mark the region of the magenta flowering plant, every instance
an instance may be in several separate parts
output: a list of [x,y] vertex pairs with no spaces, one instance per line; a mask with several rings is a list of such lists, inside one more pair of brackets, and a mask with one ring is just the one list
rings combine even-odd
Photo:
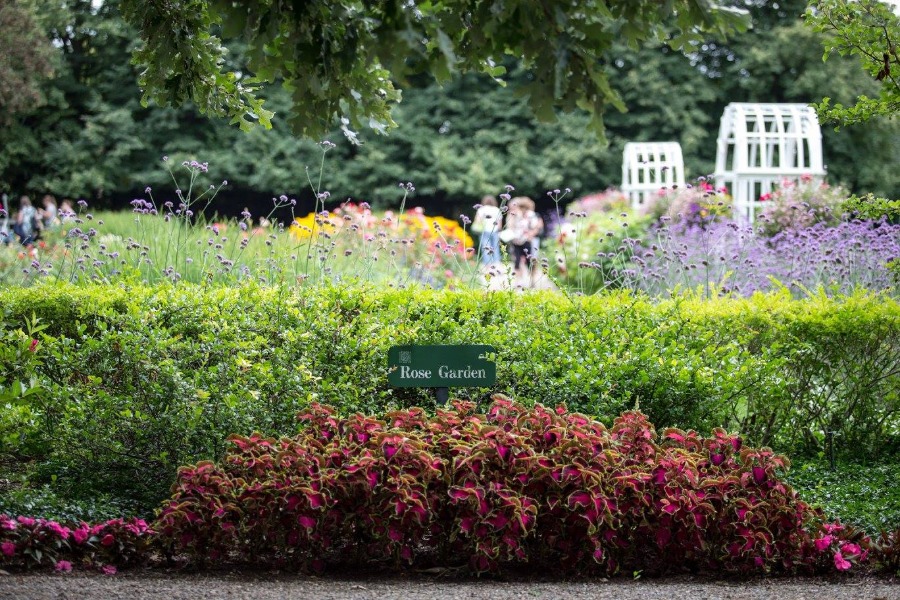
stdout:
[[0,515],[0,565],[13,568],[30,568],[53,565],[58,571],[67,572],[75,565],[94,567],[135,565],[146,560],[148,544],[154,532],[144,520],[135,518],[127,519],[115,519],[93,525],[85,524],[62,524],[56,521],[25,516],[12,517],[7,515]]
[[56,564],[58,556],[67,554],[71,549],[70,541],[71,529],[57,522],[23,516],[13,517],[6,515],[0,515],[0,565],[29,568]]

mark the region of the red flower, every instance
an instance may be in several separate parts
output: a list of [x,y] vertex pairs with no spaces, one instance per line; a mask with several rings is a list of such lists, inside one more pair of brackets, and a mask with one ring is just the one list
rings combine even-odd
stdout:
[[13,556],[15,553],[15,545],[12,541],[7,541],[0,544],[0,551],[2,551],[3,555],[9,557]]
[[101,539],[100,544],[106,547],[112,546],[115,542],[115,537],[111,534],[107,534]]
[[29,349],[30,352],[35,352],[39,342],[37,339],[32,339]]

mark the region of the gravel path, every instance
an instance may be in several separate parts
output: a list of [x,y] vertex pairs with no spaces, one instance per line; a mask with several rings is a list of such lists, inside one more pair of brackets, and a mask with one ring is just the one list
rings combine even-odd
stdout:
[[149,571],[128,571],[114,576],[81,572],[65,574],[35,573],[0,576],[0,598],[31,600],[70,600],[90,598],[139,600],[148,599],[195,600],[241,599],[268,600],[296,599],[335,600],[454,600],[458,599],[519,600],[542,598],[557,600],[714,600],[900,600],[900,580],[870,577],[828,578],[777,578],[734,581],[686,577],[634,581],[629,579],[573,581],[443,579],[418,575],[403,577],[318,578],[299,575],[244,573],[190,573]]

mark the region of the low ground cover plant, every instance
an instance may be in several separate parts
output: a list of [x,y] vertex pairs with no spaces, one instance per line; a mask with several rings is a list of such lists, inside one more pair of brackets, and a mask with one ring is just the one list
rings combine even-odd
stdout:
[[96,568],[107,574],[115,574],[119,568],[145,563],[149,557],[147,550],[154,532],[144,520],[133,518],[127,519],[117,518],[91,525],[84,522],[66,525],[53,520],[23,516],[13,517],[0,513],[0,565],[9,568],[25,569],[52,566],[58,571],[70,571],[74,567]]
[[[895,484],[900,478],[900,461],[881,462],[876,456],[870,463],[849,463],[836,461],[832,468],[826,452],[823,457],[801,463],[795,462],[786,479],[810,505],[821,508],[824,512],[847,524],[859,527],[874,535],[881,531],[890,531],[900,526],[900,488]],[[836,438],[835,443],[840,444],[840,439]]]

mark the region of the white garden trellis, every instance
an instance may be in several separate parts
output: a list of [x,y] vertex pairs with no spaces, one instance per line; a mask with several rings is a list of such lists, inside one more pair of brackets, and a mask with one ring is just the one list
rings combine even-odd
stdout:
[[629,197],[632,207],[636,209],[654,201],[662,187],[684,186],[684,170],[681,146],[676,142],[627,142],[624,147],[622,170],[622,192]]
[[760,197],[771,192],[784,180],[798,181],[804,175],[820,180],[825,174],[822,153],[822,138],[820,128],[814,108],[804,104],[731,103],[726,107],[721,119],[717,145],[715,179],[717,188],[725,187],[733,197],[735,217],[753,222],[764,203],[760,201]]

